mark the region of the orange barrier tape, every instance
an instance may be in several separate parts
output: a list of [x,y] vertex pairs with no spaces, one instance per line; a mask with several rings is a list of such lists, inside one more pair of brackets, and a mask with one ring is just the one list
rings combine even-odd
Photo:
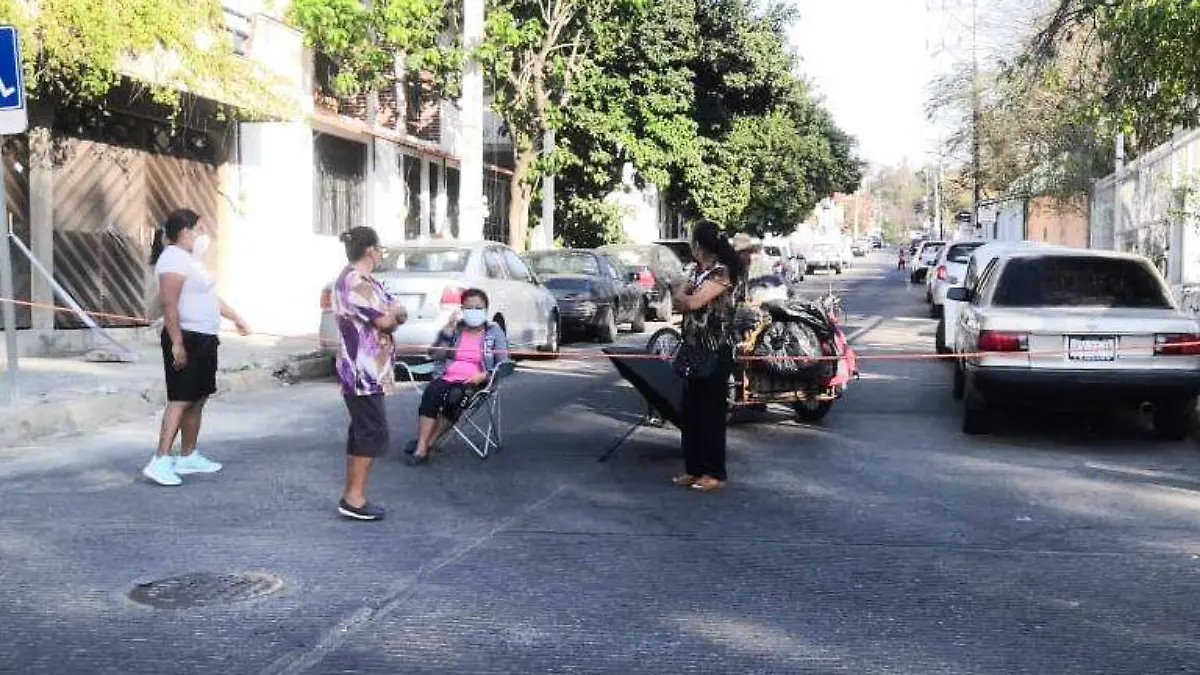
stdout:
[[[969,359],[990,356],[1065,356],[1068,352],[1063,349],[1013,352],[974,352],[954,354],[941,354],[925,352],[904,352],[881,354],[863,353],[855,349],[856,360],[885,361]],[[558,360],[596,360],[615,359],[638,360],[669,360],[670,356],[654,354],[626,354],[614,355],[578,350],[560,350]],[[742,355],[734,359],[739,362],[793,361],[804,364],[842,360],[842,356],[803,357]],[[292,340],[313,339],[323,348],[332,348],[339,345],[321,339],[320,334],[286,335],[254,331],[253,335]],[[85,313],[95,318],[123,321],[143,325],[154,323],[146,318],[85,310]],[[33,308],[47,309],[57,312],[75,313],[72,308],[0,297],[0,302]],[[429,351],[429,345],[405,344],[395,344],[396,354],[403,356],[424,356]],[[533,349],[509,349],[510,356],[535,358],[546,357],[548,353]],[[1172,343],[1173,348],[1193,347],[1200,346],[1200,342]],[[1130,350],[1117,350],[1116,355],[1128,354]]]

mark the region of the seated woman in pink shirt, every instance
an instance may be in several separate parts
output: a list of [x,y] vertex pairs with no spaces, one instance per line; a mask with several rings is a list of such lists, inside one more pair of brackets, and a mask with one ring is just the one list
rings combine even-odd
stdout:
[[413,465],[423,464],[428,458],[429,444],[455,419],[465,395],[486,383],[491,372],[498,364],[508,359],[509,349],[505,333],[499,325],[489,322],[488,297],[484,291],[477,289],[463,291],[461,319],[455,315],[441,331],[428,352],[437,362],[436,375],[425,390],[419,409],[418,439],[406,449]]

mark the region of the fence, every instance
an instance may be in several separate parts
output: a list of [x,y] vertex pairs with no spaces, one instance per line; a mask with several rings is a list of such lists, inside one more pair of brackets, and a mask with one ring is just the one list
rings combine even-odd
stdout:
[[1095,182],[1091,200],[1089,241],[1091,247],[1137,253],[1146,256],[1160,269],[1182,302],[1200,305],[1200,272],[1200,221],[1196,218],[1200,210],[1200,129],[1179,134],[1169,142],[1127,164],[1123,171]]

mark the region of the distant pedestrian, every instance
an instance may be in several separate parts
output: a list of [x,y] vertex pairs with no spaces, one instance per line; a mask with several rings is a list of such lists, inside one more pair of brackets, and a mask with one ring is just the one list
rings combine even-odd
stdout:
[[[151,258],[158,282],[163,321],[161,340],[168,403],[163,414],[157,453],[143,470],[145,476],[159,485],[180,486],[182,475],[218,472],[222,467],[196,450],[205,403],[216,390],[218,363],[219,332],[222,317],[233,321],[240,334],[247,335],[251,331],[240,316],[217,296],[215,280],[201,261],[212,243],[208,227],[194,210],[180,209],[173,212],[155,233]],[[177,436],[181,441],[179,456],[174,458],[171,453]]]
[[395,390],[394,362],[396,352],[392,332],[408,318],[404,307],[395,303],[379,282],[372,276],[385,254],[377,233],[370,227],[356,227],[341,235],[349,262],[334,283],[332,302],[341,337],[336,369],[350,420],[346,445],[347,463],[345,485],[339,505],[339,513],[346,518],[364,521],[375,521],[384,518],[385,510],[367,501],[366,490],[371,464],[389,450],[390,437],[384,397]]
[[726,419],[728,408],[728,383],[733,364],[732,340],[734,305],[734,290],[741,282],[745,273],[742,260],[714,223],[704,221],[693,228],[692,250],[697,264],[690,282],[674,291],[675,306],[683,311],[682,342],[677,353],[676,368],[684,378],[681,433],[686,472],[674,479],[675,484],[705,491],[716,490],[726,482]]

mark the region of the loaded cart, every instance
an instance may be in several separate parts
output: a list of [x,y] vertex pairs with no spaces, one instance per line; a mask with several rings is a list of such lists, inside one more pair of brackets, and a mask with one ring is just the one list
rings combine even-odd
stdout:
[[[768,301],[760,305],[746,304],[738,308],[733,327],[741,338],[735,348],[735,365],[729,388],[730,413],[742,409],[764,409],[771,404],[790,405],[803,422],[816,422],[823,418],[857,375],[855,353],[848,343],[841,325],[840,299],[831,294],[810,302],[793,299]],[[604,350],[622,376],[645,397],[650,408],[649,418],[678,424],[683,382],[674,372],[672,360],[682,338],[675,328],[664,328],[653,334],[644,349],[615,347]]]

